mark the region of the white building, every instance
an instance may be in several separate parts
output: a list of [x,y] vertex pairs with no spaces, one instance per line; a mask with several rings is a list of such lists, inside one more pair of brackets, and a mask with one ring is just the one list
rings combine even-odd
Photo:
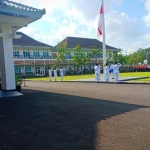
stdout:
[[[13,52],[15,68],[15,73],[18,74],[32,75],[43,76],[47,74],[48,72],[48,68],[53,66],[56,62],[57,50],[57,45],[54,47],[35,40],[21,32],[16,32],[18,33],[16,34],[21,36],[21,38],[14,38],[13,41]],[[66,59],[63,63],[63,67],[64,66],[66,70],[70,68],[73,69],[77,69],[73,63],[71,61],[73,55],[75,55],[73,49],[76,45],[80,45],[85,55],[89,56],[91,54],[90,49],[91,51],[91,46],[95,46],[98,49],[102,49],[102,42],[99,41],[95,39],[83,38],[72,37],[68,37],[61,41],[67,43],[67,48],[70,52],[70,53],[67,57],[66,55]],[[108,57],[111,59],[113,58],[113,53],[119,51],[118,49],[110,46],[106,45],[106,48],[109,53]],[[84,68],[90,69],[91,67],[92,69],[95,64],[95,60],[91,59],[87,65],[81,66],[81,69],[86,69]],[[104,54],[100,53],[96,62],[101,63],[103,59],[103,55]]]

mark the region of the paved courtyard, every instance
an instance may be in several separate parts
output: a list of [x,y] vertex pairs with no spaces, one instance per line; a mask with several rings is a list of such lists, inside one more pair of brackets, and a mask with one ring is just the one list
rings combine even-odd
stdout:
[[23,87],[22,93],[25,95],[21,96],[0,98],[0,150],[150,150],[150,94],[149,85],[139,84],[108,84],[102,83],[68,82],[33,82],[26,82],[27,87]]

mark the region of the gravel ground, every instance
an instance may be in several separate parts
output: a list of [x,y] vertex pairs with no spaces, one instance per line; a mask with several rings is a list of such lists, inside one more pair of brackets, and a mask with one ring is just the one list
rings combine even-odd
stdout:
[[138,84],[115,84],[97,83],[63,82],[30,82],[26,82],[27,87],[23,87],[23,96],[4,98],[0,98],[0,150],[150,150],[150,145],[150,85]]

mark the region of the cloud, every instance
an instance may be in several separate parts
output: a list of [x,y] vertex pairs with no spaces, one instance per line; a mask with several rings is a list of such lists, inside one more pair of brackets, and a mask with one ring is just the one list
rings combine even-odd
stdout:
[[[63,0],[55,2],[52,0],[44,0],[40,1],[32,0],[16,0],[16,2],[21,2],[25,4],[30,5],[37,8],[46,8],[46,14],[40,20],[33,23],[26,28],[21,29],[21,31],[36,39],[46,43],[50,45],[54,46],[63,39],[68,36],[82,37],[89,38],[96,38],[97,32],[97,26],[99,14],[100,2],[99,0],[92,1],[82,0]],[[117,48],[121,48],[126,51],[134,51],[143,46],[147,45],[146,41],[149,36],[144,34],[143,28],[139,25],[139,21],[135,18],[131,18],[127,13],[123,12],[119,12],[115,10],[115,6],[120,7],[123,5],[124,0],[105,0],[105,16],[106,38],[106,43]],[[150,11],[149,0],[146,1],[145,6],[148,12]],[[145,17],[145,21],[149,26],[149,14]],[[140,42],[142,38],[143,42]],[[140,2],[143,3],[145,2]]]
[[147,34],[145,35],[144,36],[147,41],[150,41],[150,34]]
[[143,17],[143,19],[145,22],[147,27],[150,27],[150,0],[146,0],[145,5],[145,9],[147,10],[148,14]]
[[[115,46],[124,50],[128,49],[127,45],[132,44],[137,46],[131,46],[133,49],[134,50],[136,49],[137,50],[139,45],[137,41],[136,40],[141,37],[142,33],[143,35],[143,30],[140,26],[137,19],[131,18],[125,13],[119,13],[116,11],[114,11],[107,15],[106,20],[106,40],[108,44]],[[131,48],[130,49],[131,51]]]

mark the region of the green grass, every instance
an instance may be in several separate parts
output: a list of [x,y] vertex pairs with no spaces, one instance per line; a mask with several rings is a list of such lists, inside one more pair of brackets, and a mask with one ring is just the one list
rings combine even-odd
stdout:
[[123,77],[136,77],[145,76],[149,76],[150,78],[150,72],[134,72],[130,73],[120,73],[120,75],[118,76]]
[[141,79],[134,80],[130,80],[130,81],[139,82],[150,82],[150,76],[149,78]]
[[132,83],[132,81],[137,82],[150,82],[150,76],[150,72],[135,72],[131,73],[120,73],[120,77],[138,77],[142,76],[140,77],[145,76],[149,77],[149,78],[142,79],[130,80]]
[[[118,76],[123,77],[137,77],[144,76],[148,76],[149,78],[143,79],[138,79],[133,81],[149,82],[150,82],[150,77],[150,72],[135,72],[133,73],[120,73],[120,75]],[[72,80],[85,79],[90,78],[94,78],[94,74],[89,74],[87,75],[79,75],[69,76],[65,76],[64,79],[66,81]],[[38,81],[48,81],[49,79],[49,77],[39,77],[35,78],[31,78],[27,80]],[[60,81],[60,77],[59,78],[58,76],[57,81]],[[52,80],[54,80],[54,77],[52,77]],[[102,77],[102,74],[101,75]]]
[[[64,80],[67,81],[72,80],[85,79],[90,78],[94,78],[94,74],[89,74],[87,75],[80,75],[68,76],[64,76]],[[36,80],[41,81],[48,81],[49,79],[49,77],[39,77],[35,78],[31,78],[27,80],[38,81]],[[58,76],[57,79],[57,81],[60,81],[60,76]],[[52,80],[54,80],[54,77],[52,77]]]

